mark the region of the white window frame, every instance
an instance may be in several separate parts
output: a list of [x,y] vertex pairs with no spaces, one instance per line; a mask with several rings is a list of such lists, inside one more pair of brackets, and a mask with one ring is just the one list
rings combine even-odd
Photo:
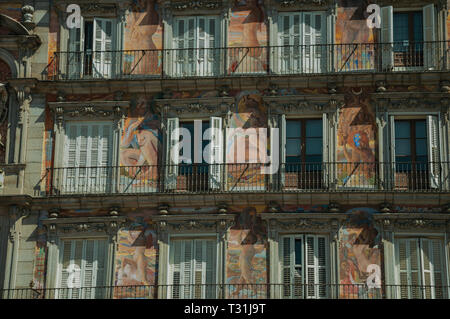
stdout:
[[[280,234],[279,237],[278,262],[278,267],[279,271],[278,276],[278,281],[280,285],[279,297],[286,298],[284,295],[283,277],[284,267],[283,263],[284,259],[284,239],[289,237],[292,243],[298,238],[302,239],[302,282],[303,289],[301,298],[307,299],[312,298],[329,298],[332,293],[332,286],[328,286],[331,282],[331,276],[332,270],[331,266],[330,245],[329,237],[327,234],[305,233],[297,233],[295,234]],[[310,290],[308,286],[308,278],[306,268],[308,268],[307,261],[307,245],[306,238],[310,237],[314,238],[314,245],[316,245],[319,238],[325,239],[325,266],[324,266],[326,274],[325,290],[325,295],[319,296],[319,287],[317,282],[315,280],[314,293],[311,295],[309,294]],[[317,268],[315,270],[315,279],[318,279]],[[295,244],[291,249],[291,255],[295,250]],[[292,296],[292,285],[289,289],[291,293],[291,298],[296,298]],[[317,264],[317,256],[314,257]]]
[[[398,233],[393,235],[393,251],[392,249],[394,265],[394,275],[395,285],[401,285],[400,277],[399,252],[399,240],[418,240],[420,243],[423,239],[428,240],[439,240],[441,244],[441,263],[442,271],[441,269],[443,286],[443,298],[446,299],[450,295],[449,280],[449,272],[447,239],[445,235],[441,234],[436,234],[430,233],[426,234],[422,233]],[[420,275],[419,280],[422,285],[423,280],[422,275],[423,277],[423,253],[419,252],[420,262],[419,269]],[[397,289],[392,289],[391,293],[397,298],[401,298],[401,291],[399,286]],[[433,288],[431,291],[433,297],[435,297],[435,291]],[[422,298],[424,298],[425,291],[421,290]],[[409,299],[411,296],[411,290],[408,291]]]
[[[430,143],[430,129],[429,125],[432,121],[437,127],[437,147],[439,151],[438,158],[438,162],[442,162],[445,161],[445,154],[441,151],[446,149],[443,146],[442,130],[441,129],[442,125],[441,112],[388,112],[387,117],[388,123],[386,124],[388,127],[387,131],[388,135],[387,140],[389,142],[387,146],[389,151],[389,162],[392,164],[389,171],[393,172],[387,177],[390,182],[389,187],[394,188],[395,186],[395,175],[396,171],[395,156],[395,120],[404,119],[406,120],[410,118],[423,118],[427,123],[427,145],[428,165],[429,163],[428,171],[431,172],[437,169],[431,164],[430,160],[434,153],[430,151],[432,147]],[[445,183],[440,179],[443,175],[445,171],[444,167],[438,177],[430,173],[430,187],[432,188],[445,187]],[[434,120],[430,119],[434,116]],[[436,163],[436,160],[432,161]]]
[[[169,298],[173,298],[172,294],[173,288],[173,271],[172,256],[174,248],[173,243],[175,241],[211,241],[216,244],[214,246],[215,251],[214,262],[214,283],[211,284],[213,288],[213,298],[217,298],[220,292],[218,288],[220,269],[220,263],[223,259],[222,252],[220,249],[220,243],[217,234],[174,234],[170,236],[167,245],[167,264],[166,262],[167,276],[166,282],[167,284],[167,290],[164,294]],[[180,298],[194,298],[196,293],[192,283],[189,287],[189,296],[185,296],[181,285],[180,287]],[[205,293],[205,287],[202,287],[201,292],[201,298],[209,297]],[[191,266],[192,268],[194,258],[191,258]],[[192,251],[192,257],[194,257],[194,248]],[[191,276],[191,283],[193,278],[195,276]],[[204,277],[205,273],[201,275]]]
[[[89,192],[106,192],[110,189],[113,173],[112,168],[114,164],[114,160],[113,156],[114,150],[114,136],[113,121],[67,121],[65,124],[64,144],[62,149],[63,155],[62,159],[63,175],[62,180],[64,184],[63,188],[61,191],[70,193],[74,186],[76,193],[79,188],[80,176],[83,172],[83,167],[86,167],[85,172],[85,186]],[[109,143],[107,153],[107,162],[99,163],[92,168],[90,163],[87,162],[86,165],[79,165],[78,161],[80,148],[80,139],[81,135],[77,134],[75,152],[76,150],[74,171],[65,167],[70,167],[68,161],[69,161],[70,143],[70,129],[74,126],[78,134],[81,133],[81,126],[87,126],[88,131],[86,162],[88,160],[92,154],[92,135],[88,133],[92,133],[92,128],[95,124],[100,128],[109,127]],[[99,144],[97,148],[97,161],[100,156],[100,152],[104,151],[101,147],[103,142],[99,140]],[[70,174],[73,174],[74,182],[75,184],[71,186],[66,184],[71,179]]]
[[[436,58],[427,52],[439,51],[438,44],[432,42],[437,40],[438,13],[434,4],[428,4],[422,7],[410,8],[395,8],[392,6],[386,6],[381,8],[381,22],[380,35],[381,43],[387,43],[381,48],[382,52],[382,71],[398,71],[429,70],[434,70],[437,66]],[[423,60],[424,66],[398,67],[394,67],[393,25],[393,14],[397,12],[418,11],[422,10],[423,18],[423,39],[424,43],[423,48]]]
[[[55,297],[57,298],[72,299],[73,295],[72,294],[73,292],[80,292],[76,299],[92,299],[96,297],[96,282],[93,289],[81,289],[77,291],[76,288],[85,288],[82,281],[79,287],[70,288],[62,287],[61,284],[63,267],[64,249],[65,242],[72,242],[71,255],[72,255],[75,248],[73,243],[77,241],[82,241],[82,256],[80,257],[82,264],[80,267],[80,271],[85,271],[85,266],[86,262],[85,258],[87,241],[94,241],[94,247],[97,247],[97,251],[94,250],[94,256],[97,256],[98,250],[98,241],[104,241],[104,265],[103,274],[104,278],[102,287],[107,286],[108,282],[108,276],[110,267],[109,262],[110,243],[107,237],[101,236],[103,237],[79,238],[73,237],[61,238],[58,241],[57,247],[58,251],[56,273],[55,277],[56,289]],[[107,291],[100,291],[100,295],[106,296]],[[97,273],[93,274],[94,279],[97,279]],[[64,292],[67,292],[67,297],[64,296]],[[84,281],[83,277],[79,278]],[[94,270],[97,271],[98,267]],[[98,261],[94,261],[95,264]],[[96,267],[94,263],[93,267]]]

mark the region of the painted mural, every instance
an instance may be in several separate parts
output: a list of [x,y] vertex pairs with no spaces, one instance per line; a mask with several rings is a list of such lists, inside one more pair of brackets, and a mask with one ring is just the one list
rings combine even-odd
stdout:
[[48,37],[48,63],[49,67],[47,70],[48,77],[50,78],[57,75],[56,72],[56,65],[54,60],[55,56],[55,52],[59,51],[60,26],[58,20],[58,16],[55,8],[51,8],[50,15],[50,19]]
[[22,13],[21,8],[22,8],[22,4],[17,1],[8,1],[8,3],[0,3],[0,14],[4,14],[20,22],[22,17]]
[[[7,117],[8,111],[7,113],[8,105],[8,95],[7,91],[3,86],[0,89],[0,163],[4,163],[5,161],[7,130],[8,122]],[[0,83],[6,82],[6,79],[11,78],[11,71],[7,63],[0,59]]]
[[229,73],[253,73],[264,72],[267,68],[267,50],[261,46],[267,46],[267,28],[265,24],[265,15],[262,0],[237,0],[233,9],[232,9],[229,27],[228,44],[230,48],[228,54],[230,58],[228,70]]
[[337,18],[336,22],[335,37],[336,44],[342,44],[335,47],[336,61],[336,67],[338,71],[355,70],[367,70],[374,69],[376,64],[375,57],[375,46],[372,44],[376,41],[374,29],[368,28],[366,20],[368,15],[365,10],[369,3],[368,1],[352,0],[338,0]]
[[[227,188],[235,190],[243,189],[250,190],[258,190],[264,188],[264,179],[265,175],[261,174],[262,163],[266,162],[266,158],[262,158],[257,140],[255,141],[249,138],[245,139],[242,132],[236,131],[231,135],[227,137],[226,155],[227,153],[226,163],[234,163],[227,166]],[[263,102],[260,91],[242,91],[236,97],[236,108],[230,119],[229,128],[234,129],[240,128],[244,129],[255,128],[267,128],[267,107]],[[242,144],[245,140],[245,164],[239,161],[239,156],[241,153]],[[263,131],[257,130],[258,138],[263,135]],[[265,144],[261,147],[265,148]],[[262,149],[261,153],[264,153]]]
[[367,289],[366,283],[370,274],[370,267],[368,272],[368,266],[372,264],[378,265],[381,270],[382,264],[381,256],[382,250],[381,235],[374,225],[372,220],[372,216],[377,210],[370,208],[354,208],[347,211],[348,217],[344,227],[341,228],[340,233],[339,253],[340,271],[339,277],[341,286],[340,291],[341,297],[359,299],[357,298],[365,299],[375,297],[379,292],[375,288]]
[[150,102],[144,97],[140,96],[132,100],[132,106],[127,119],[125,121],[120,148],[120,153],[121,177],[120,184],[122,192],[139,192],[143,191],[147,192],[156,190],[158,178],[158,172],[157,168],[158,162],[158,151],[161,140],[161,136],[159,131],[160,125],[160,120],[150,106]]
[[46,267],[47,246],[46,239],[46,234],[47,232],[45,228],[42,224],[42,220],[47,218],[47,212],[43,212],[45,213],[41,213],[38,219],[37,235],[35,250],[35,255],[33,275],[33,289],[45,289]]
[[[237,207],[231,209],[241,211],[237,216],[235,225],[229,231],[228,245],[226,263],[226,275],[227,293],[230,298],[267,298],[264,284],[267,283],[267,263],[266,259],[267,243],[267,236],[266,229],[261,219],[257,214],[262,211],[265,207]],[[253,284],[248,286],[245,284]],[[261,284],[260,286],[254,284]]]
[[128,298],[134,298],[151,299],[155,298],[156,291],[153,289],[152,285],[156,284],[157,264],[158,256],[157,240],[155,231],[148,228],[149,225],[143,217],[134,217],[132,223],[129,227],[122,229],[118,232],[118,249],[116,255],[115,286],[134,286],[141,285],[137,288],[127,287],[121,287],[116,289],[113,297],[119,299]]
[[124,39],[124,62],[123,71],[125,75],[131,75],[135,76],[140,74],[151,75],[156,75],[161,74],[162,66],[162,54],[161,50],[163,41],[162,25],[162,21],[158,13],[158,5],[155,0],[132,0],[131,11],[127,18],[127,22],[125,28]]
[[337,169],[338,186],[342,187],[373,188],[376,182],[375,159],[376,140],[375,139],[375,117],[370,107],[370,100],[366,88],[353,88],[345,93],[345,107],[340,111],[337,135]]

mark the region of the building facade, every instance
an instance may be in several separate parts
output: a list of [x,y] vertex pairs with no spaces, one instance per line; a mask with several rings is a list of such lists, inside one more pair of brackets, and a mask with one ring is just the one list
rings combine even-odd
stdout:
[[450,293],[450,123],[450,23],[448,1],[436,1],[271,0],[156,1],[152,0],[26,0],[1,2],[0,9],[0,298],[448,298]]

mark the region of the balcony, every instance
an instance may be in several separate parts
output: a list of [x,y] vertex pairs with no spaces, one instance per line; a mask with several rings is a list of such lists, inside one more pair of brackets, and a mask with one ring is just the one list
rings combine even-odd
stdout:
[[326,162],[328,163],[283,163],[275,174],[266,174],[261,170],[268,165],[255,163],[239,164],[190,164],[147,166],[116,166],[49,168],[41,182],[41,189],[45,189],[46,196],[56,196],[92,194],[143,194],[148,193],[195,194],[249,192],[275,193],[330,192],[415,192],[426,193],[450,191],[450,162],[407,163],[374,162],[368,163]]
[[50,63],[42,73],[43,78],[52,81],[111,79],[155,79],[201,77],[230,77],[243,76],[337,74],[352,72],[404,72],[445,71],[449,69],[450,48],[449,41],[415,42],[404,41],[392,43],[365,43],[283,46],[175,49],[155,50],[91,51],[65,52],[56,52]]
[[129,286],[86,287],[74,288],[55,288],[35,289],[29,288],[0,290],[0,299],[193,299],[318,299],[448,299],[450,286],[400,285],[382,285],[378,288],[372,288],[364,284],[189,284],[185,285],[151,285]]

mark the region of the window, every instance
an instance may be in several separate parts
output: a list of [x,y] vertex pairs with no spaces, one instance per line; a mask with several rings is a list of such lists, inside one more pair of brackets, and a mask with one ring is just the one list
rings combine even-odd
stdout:
[[414,238],[397,239],[396,247],[397,261],[397,279],[400,286],[398,292],[401,298],[445,298],[446,292],[444,286],[446,286],[445,281],[445,260],[442,241],[438,239]]
[[115,23],[113,19],[95,18],[93,20],[87,21],[82,20],[81,24],[81,28],[72,28],[69,32],[68,74],[69,78],[72,79],[91,77],[97,78],[102,77],[111,77],[113,70],[113,57],[115,54],[115,34],[114,29]]
[[322,119],[298,119],[294,120],[286,120],[286,132],[285,187],[304,188],[317,188],[321,187],[323,162],[323,134]]
[[187,17],[178,17],[174,19],[173,46],[174,50],[173,55],[175,63],[174,76],[204,76],[217,75],[219,71],[220,63],[219,64],[220,29],[218,17],[212,16],[191,16]]
[[279,50],[280,63],[279,72],[288,74],[293,73],[318,73],[326,70],[326,22],[325,13],[321,12],[295,12],[280,14],[278,26]]
[[416,11],[394,12],[393,7],[389,6],[383,7],[381,11],[381,38],[382,66],[383,70],[390,70],[394,68],[397,70],[401,70],[405,68],[418,67],[429,69],[434,69],[436,61],[435,55],[438,50],[436,39],[436,30],[435,9],[433,3],[423,7],[421,11]]
[[395,187],[407,189],[426,189],[439,187],[441,175],[440,166],[438,116],[429,115],[424,119],[395,119],[391,115],[391,132],[392,143],[391,147],[392,151],[391,157],[395,165]]
[[[202,128],[200,133],[202,138],[201,147],[202,153],[197,153],[197,159],[202,163],[195,163],[194,145],[196,140],[201,139],[194,133],[194,121],[184,122],[180,123],[178,118],[168,118],[168,131],[166,145],[166,168],[165,185],[167,189],[171,189],[197,191],[213,189],[218,189],[221,185],[221,172],[223,168],[222,162],[223,152],[223,138],[221,137],[222,127],[222,118],[218,117],[212,117],[207,121],[201,121]],[[180,149],[181,136],[177,137],[174,134],[176,129],[180,126],[188,130],[191,137],[191,144],[186,146],[190,148],[190,157],[183,153],[184,149]],[[209,163],[205,161],[204,154],[209,152]],[[206,131],[211,127],[210,133],[206,135]],[[181,164],[181,159],[185,160]]]
[[62,240],[60,247],[60,259],[58,271],[58,280],[57,278],[58,287],[57,294],[58,298],[91,299],[105,297],[105,291],[99,287],[106,287],[106,270],[107,240],[78,239],[76,240]]
[[329,282],[328,255],[327,240],[325,236],[315,235],[309,235],[294,235],[282,237],[281,262],[281,274],[283,298],[327,298],[328,294],[328,287],[326,286]]
[[170,298],[176,299],[205,298],[216,298],[216,257],[217,245],[215,240],[203,239],[193,239],[185,240],[177,239],[172,241],[170,248],[169,277],[169,284]]
[[112,174],[112,124],[109,122],[68,122],[66,126],[66,133],[64,151],[64,162],[63,167],[64,176],[63,180],[62,191],[66,193],[77,192],[104,192],[108,189]]

